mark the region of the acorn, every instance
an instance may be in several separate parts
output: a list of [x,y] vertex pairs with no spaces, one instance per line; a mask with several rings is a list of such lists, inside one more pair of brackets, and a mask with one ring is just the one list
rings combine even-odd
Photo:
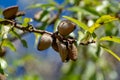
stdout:
[[70,21],[68,20],[63,20],[63,22],[62,20],[58,26],[58,31],[62,36],[66,36],[70,34],[76,27],[76,25]]
[[62,62],[64,62],[68,61],[67,57],[68,59],[68,49],[65,43],[61,42],[57,39],[57,43],[59,51],[59,52]]
[[12,6],[7,8],[3,11],[3,15],[5,19],[14,19],[16,16],[17,11],[18,13],[18,6]]
[[40,50],[41,51],[46,49],[50,47],[52,43],[52,38],[50,34],[44,33],[41,37],[41,38],[38,44],[38,48],[37,46],[38,50]]
[[76,61],[78,57],[78,52],[77,48],[74,43],[70,44],[68,46],[69,51],[68,49],[69,53],[68,55],[71,60]]

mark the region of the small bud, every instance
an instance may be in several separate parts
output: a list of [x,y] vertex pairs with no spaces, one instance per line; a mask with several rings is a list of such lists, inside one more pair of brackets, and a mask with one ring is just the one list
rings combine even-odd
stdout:
[[3,11],[3,15],[5,19],[14,19],[16,16],[17,11],[18,13],[18,6],[12,6],[7,8]]
[[44,33],[41,37],[41,38],[38,44],[38,50],[41,50],[39,51],[44,50],[50,47],[52,43],[52,39],[51,35],[50,35],[46,33]]
[[68,20],[63,20],[63,22],[62,20],[58,26],[58,32],[63,36],[69,35],[76,27],[75,24]]

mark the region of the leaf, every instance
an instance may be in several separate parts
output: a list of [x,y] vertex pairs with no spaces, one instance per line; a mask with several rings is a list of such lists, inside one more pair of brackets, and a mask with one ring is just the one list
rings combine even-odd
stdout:
[[99,28],[100,26],[100,24],[96,23],[94,23],[89,29],[88,31],[91,33],[93,33],[95,29]]
[[27,48],[28,46],[27,47],[27,42],[23,39],[22,39],[20,35],[13,30],[12,32],[14,36],[18,38],[18,40],[19,38],[23,46]]
[[120,61],[120,57],[118,55],[108,48],[106,46],[100,45],[103,49],[109,53],[119,61]]
[[32,19],[30,18],[24,18],[24,22],[23,22],[22,26],[27,27],[29,22],[31,22]]
[[101,17],[89,28],[88,32],[89,31],[91,33],[92,33],[103,24],[106,23],[116,20],[118,20],[118,19],[109,15],[105,15]]
[[5,20],[6,19],[0,18],[0,22]]
[[21,41],[24,47],[28,48],[27,42],[26,41],[22,39]]
[[102,16],[95,22],[101,24],[102,23],[106,23],[116,20],[118,20],[118,18],[110,16],[111,15],[104,15]]
[[2,47],[3,46],[10,48],[12,51],[16,51],[16,49],[14,45],[7,39],[4,39],[2,43]]
[[120,43],[120,37],[112,36],[107,36],[100,38],[100,41],[112,41],[118,43]]
[[53,6],[54,8],[55,4],[55,3],[46,4],[42,4],[38,3],[39,4],[32,5],[28,7],[28,9],[37,8],[43,8],[52,7]]
[[83,29],[86,30],[88,30],[88,26],[85,24],[73,18],[66,16],[62,16],[65,18],[73,22]]

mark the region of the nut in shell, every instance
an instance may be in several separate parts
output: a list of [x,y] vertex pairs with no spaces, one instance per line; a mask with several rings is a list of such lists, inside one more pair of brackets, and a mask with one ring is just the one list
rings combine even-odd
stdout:
[[3,11],[3,15],[5,19],[14,19],[16,15],[16,14],[18,11],[18,6],[12,6],[7,8]]
[[58,31],[62,36],[66,36],[70,34],[76,27],[76,25],[70,21],[68,20],[63,20],[63,22],[62,20],[58,26]]
[[76,61],[78,57],[78,53],[77,48],[75,45],[76,44],[71,43],[73,44],[69,44],[68,46],[69,52],[69,58],[74,61]]
[[38,50],[40,50],[41,51],[46,49],[50,47],[52,43],[52,39],[51,35],[50,35],[46,33],[44,33],[41,37],[41,38],[38,44],[38,48],[37,46]]
[[56,42],[56,38],[53,38],[52,47],[56,52],[59,52],[58,46]]
[[59,53],[61,57],[62,62],[65,62],[67,60],[68,56],[68,49],[66,45],[58,40],[57,39],[57,44],[59,49]]

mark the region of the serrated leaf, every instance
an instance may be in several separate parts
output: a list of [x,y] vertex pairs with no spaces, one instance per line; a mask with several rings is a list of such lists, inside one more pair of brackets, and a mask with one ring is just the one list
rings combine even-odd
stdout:
[[21,41],[24,47],[28,48],[27,42],[26,41],[22,39]]
[[10,48],[12,51],[16,51],[16,49],[14,45],[7,39],[4,39],[2,43],[2,47],[3,46]]
[[109,53],[119,61],[120,61],[120,57],[115,53],[111,50],[105,46],[101,45],[102,48]]
[[120,43],[120,37],[112,36],[107,36],[100,38],[100,41],[112,41],[118,43]]
[[88,26],[85,24],[73,18],[66,16],[62,16],[65,18],[71,21],[76,24],[80,27],[85,30],[88,30]]
[[109,15],[104,15],[98,19],[89,29],[88,31],[91,33],[92,33],[103,24],[106,23],[116,20],[118,20],[118,19]]

